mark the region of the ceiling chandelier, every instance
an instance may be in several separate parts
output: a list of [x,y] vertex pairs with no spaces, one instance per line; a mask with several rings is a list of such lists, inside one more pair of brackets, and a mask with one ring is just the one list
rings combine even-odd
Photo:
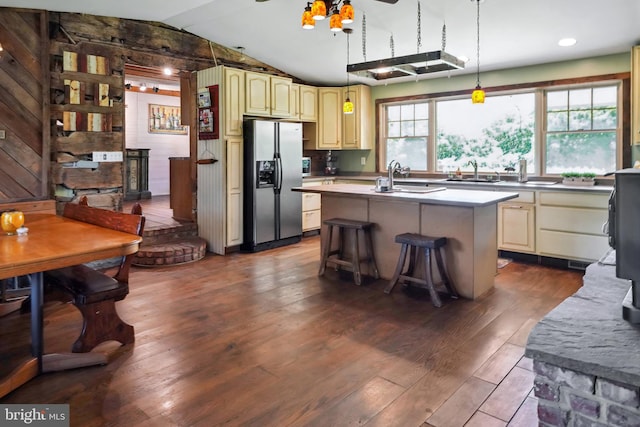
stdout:
[[364,54],[366,42],[366,34],[365,21],[363,18],[363,28],[362,33],[364,62],[355,64],[347,64],[347,72],[363,77],[372,78],[378,80],[410,76],[417,76],[421,74],[464,68],[464,62],[455,56],[445,51],[446,39],[446,26],[443,26],[442,46],[441,50],[420,53],[421,41],[421,12],[420,3],[418,0],[417,25],[417,49],[418,53],[399,57],[395,57],[393,49],[393,35],[391,39],[392,54],[391,58],[371,61],[366,61],[366,55]]
[[480,84],[480,19],[480,4],[481,0],[470,0],[476,2],[477,6],[477,18],[476,22],[477,32],[477,57],[476,86],[471,96],[472,102],[473,104],[477,104],[484,103],[485,99],[485,93]]
[[[354,10],[350,0],[316,0],[312,3],[308,1],[302,16],[302,29],[314,29],[315,23],[329,17],[329,24],[330,30],[335,32],[342,31],[343,25],[352,23],[354,19]],[[340,7],[341,2],[342,6]]]

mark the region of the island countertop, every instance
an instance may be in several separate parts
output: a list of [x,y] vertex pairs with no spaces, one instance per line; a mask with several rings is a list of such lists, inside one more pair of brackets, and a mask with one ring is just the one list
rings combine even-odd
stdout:
[[300,187],[295,187],[293,191],[338,195],[344,195],[361,198],[376,199],[390,201],[407,201],[425,204],[443,205],[465,207],[481,207],[495,204],[518,197],[518,193],[475,190],[447,189],[443,187],[418,187],[414,189],[407,187],[400,187],[392,192],[376,192],[374,188],[363,185],[353,184],[335,184],[331,185],[324,185]]
[[[340,218],[370,222],[375,224],[371,231],[376,262],[380,277],[387,280],[392,277],[400,254],[400,245],[395,242],[395,236],[402,233],[416,233],[429,236],[446,237],[445,257],[448,272],[458,293],[465,298],[476,299],[493,287],[497,266],[497,217],[498,203],[518,197],[518,192],[511,192],[451,189],[438,186],[411,188],[399,186],[398,191],[381,193],[375,191],[374,186],[355,184],[324,185],[297,187],[292,190],[307,193],[317,193],[321,195],[321,219]],[[326,243],[327,227],[321,227],[322,241]],[[434,272],[436,284],[440,278],[438,274]],[[344,239],[349,240],[354,237],[348,234]],[[363,252],[361,259],[366,259]],[[346,243],[345,248],[352,247]]]

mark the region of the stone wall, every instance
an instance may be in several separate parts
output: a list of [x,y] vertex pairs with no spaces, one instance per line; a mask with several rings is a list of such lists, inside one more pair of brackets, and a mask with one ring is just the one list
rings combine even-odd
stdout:
[[548,363],[534,360],[534,371],[535,375],[534,386],[535,395],[538,399],[538,415],[541,426],[573,426],[577,427],[618,426],[623,427],[640,426],[640,393],[638,387],[613,381],[600,377],[562,368]]

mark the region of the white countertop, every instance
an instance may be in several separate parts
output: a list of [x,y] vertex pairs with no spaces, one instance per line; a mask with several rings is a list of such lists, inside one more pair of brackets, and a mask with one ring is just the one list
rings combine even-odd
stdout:
[[[450,181],[445,178],[403,178],[399,177],[394,179],[394,183],[401,185],[437,185],[457,188],[478,189],[493,191],[497,190],[501,191],[538,190],[563,191],[580,191],[598,193],[609,193],[613,190],[613,185],[605,185],[599,184],[591,186],[577,186],[565,185],[560,182],[556,182],[539,179],[532,179],[531,181],[523,183],[511,180],[504,180],[496,182],[474,182],[467,179],[459,181],[457,180]],[[373,186],[377,176],[312,176],[303,178],[305,182],[332,180],[348,180],[371,181]]]
[[427,187],[426,191],[432,190],[429,192],[398,191],[381,193],[375,191],[374,186],[369,187],[364,185],[352,184],[335,184],[331,185],[321,185],[315,186],[297,187],[292,190],[296,191],[335,195],[344,195],[352,197],[362,197],[374,199],[386,199],[390,201],[409,201],[427,204],[433,204],[466,207],[478,207],[491,205],[518,197],[518,193],[512,192],[503,192],[476,190],[450,189],[444,189],[435,187],[431,188]]

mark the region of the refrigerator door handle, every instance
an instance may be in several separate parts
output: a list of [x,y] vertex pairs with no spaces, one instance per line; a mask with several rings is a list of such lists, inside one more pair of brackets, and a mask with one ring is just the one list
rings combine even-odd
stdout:
[[274,189],[279,193],[281,192],[283,179],[282,160],[281,158],[278,154],[276,157],[276,169],[277,167],[276,174],[276,184]]

